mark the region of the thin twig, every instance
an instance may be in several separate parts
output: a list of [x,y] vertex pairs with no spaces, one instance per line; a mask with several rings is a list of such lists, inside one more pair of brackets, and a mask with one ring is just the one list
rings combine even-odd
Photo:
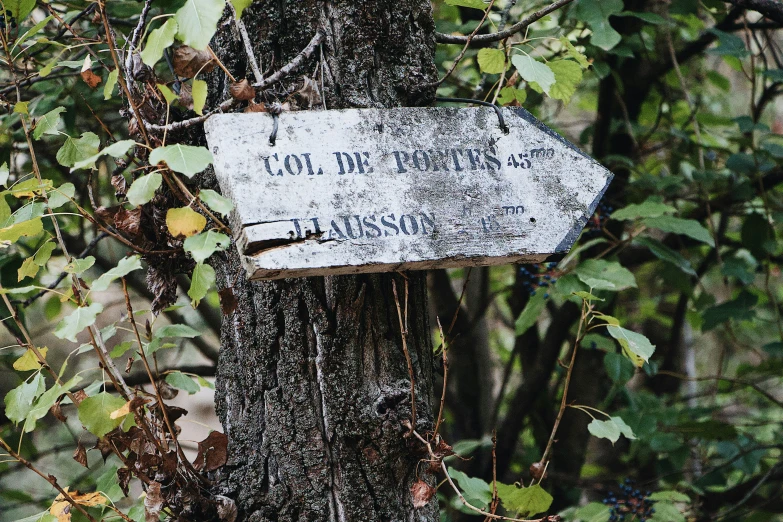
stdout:
[[478,44],[485,44],[500,41],[520,32],[540,19],[552,12],[557,10],[574,1],[575,0],[559,0],[534,13],[503,31],[482,35],[478,35],[473,38],[465,36],[440,33],[435,33],[436,42],[450,44],[463,44],[467,43]]
[[434,86],[439,86],[451,75],[464,57],[471,42],[483,25],[487,18],[496,0],[491,0],[484,13],[482,18],[476,27],[466,39],[465,43],[461,51],[454,61],[451,67],[442,78],[432,84]]
[[253,50],[251,41],[244,22],[239,18],[232,2],[226,2],[233,17],[234,24],[242,39],[244,46],[256,83],[263,83],[263,75],[260,69]]
[[582,312],[576,338],[573,349],[569,366],[566,374],[561,404],[545,450],[539,463],[545,465],[548,461],[549,457],[551,453],[557,431],[567,405],[567,399],[569,387],[575,363],[576,355],[581,342],[582,331],[586,321],[587,315],[587,302],[583,301]]
[[436,322],[437,322],[442,344],[443,372],[443,380],[442,393],[440,401],[440,405],[436,423],[433,434],[433,440],[437,440],[440,426],[442,422],[447,388],[448,376],[448,370],[447,347],[443,329],[439,317],[436,316]]
[[45,480],[61,494],[65,500],[75,508],[91,522],[97,522],[79,503],[74,500],[68,492],[60,486],[56,478],[52,474],[46,475],[41,471],[36,468],[33,464],[14,451],[6,442],[5,440],[0,437],[0,445],[7,451],[10,456]]
[[[273,74],[258,84],[252,86],[258,89],[263,89],[279,81],[297,69],[305,60],[309,58],[324,38],[324,33],[319,30],[305,49],[290,62]],[[205,122],[211,115],[222,113],[227,111],[238,105],[239,101],[232,98],[224,101],[214,110],[200,116],[164,125],[158,125],[143,121],[148,130],[157,132],[181,130]]]
[[[406,359],[410,382],[411,404],[411,431],[415,430],[416,422],[416,408],[414,372],[411,358],[407,345],[407,331],[404,325],[403,316],[396,287],[396,282],[392,279],[392,287],[396,305],[401,333],[403,351]],[[406,293],[407,291],[407,279],[406,281]]]

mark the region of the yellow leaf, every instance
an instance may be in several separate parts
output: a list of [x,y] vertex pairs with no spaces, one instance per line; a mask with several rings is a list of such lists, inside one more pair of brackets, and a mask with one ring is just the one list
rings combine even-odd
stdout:
[[[87,507],[92,507],[107,504],[108,500],[102,493],[96,492],[81,494],[77,491],[70,493],[67,488],[63,488],[75,503]],[[49,513],[57,518],[58,522],[70,522],[72,509],[74,509],[70,501],[61,493],[55,499],[49,511]]]
[[[18,371],[27,371],[40,369],[41,365],[36,355],[32,349],[27,349],[23,355],[13,363],[13,368]],[[48,350],[47,346],[38,349],[45,361]]]
[[33,277],[37,274],[40,267],[34,263],[34,257],[31,256],[23,261],[22,265],[18,269],[18,282],[20,282],[24,279],[28,277]]
[[110,413],[110,419],[117,419],[125,416],[129,414],[130,412],[131,401],[128,401],[120,408]]
[[206,225],[206,218],[188,207],[169,209],[166,216],[166,221],[170,234],[175,237],[179,236],[190,237],[202,231]]

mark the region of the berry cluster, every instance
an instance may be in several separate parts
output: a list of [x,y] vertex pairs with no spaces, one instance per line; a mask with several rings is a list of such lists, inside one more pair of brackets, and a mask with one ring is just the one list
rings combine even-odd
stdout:
[[603,503],[610,506],[609,518],[609,522],[623,522],[627,520],[643,522],[649,520],[655,512],[653,505],[653,501],[648,498],[652,492],[646,491],[644,493],[634,487],[634,481],[630,479],[626,479],[620,486],[620,493],[609,492]]
[[530,296],[534,296],[539,289],[543,289],[545,298],[549,298],[548,287],[555,284],[559,273],[556,270],[557,263],[552,262],[547,264],[535,264],[527,266],[520,266],[519,271],[523,278],[523,286]]
[[0,30],[5,30],[7,23],[10,23],[11,28],[16,28],[17,24],[10,10],[6,10],[5,12],[0,12]]
[[610,218],[613,211],[613,207],[609,206],[605,203],[601,202],[595,212],[586,225],[586,233],[590,235],[599,234],[606,221]]

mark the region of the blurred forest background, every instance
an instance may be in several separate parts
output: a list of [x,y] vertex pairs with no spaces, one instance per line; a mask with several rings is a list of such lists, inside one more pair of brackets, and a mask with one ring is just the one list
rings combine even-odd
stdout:
[[[570,255],[559,263],[434,271],[428,274],[433,344],[441,346],[436,317],[448,332],[448,374],[442,435],[461,458],[447,457],[456,481],[471,504],[490,509],[493,473],[504,483],[538,484],[552,496],[550,511],[570,521],[783,521],[783,294],[782,290],[783,154],[783,3],[773,0],[580,0],[569,2],[504,40],[492,37],[547,4],[530,1],[434,0],[433,7],[438,34],[436,61],[442,81],[438,96],[478,99],[506,106],[522,106],[612,170],[616,178]],[[0,356],[1,436],[17,454],[75,491],[101,491],[134,520],[144,520],[140,486],[131,480],[131,497],[125,499],[116,474],[122,463],[106,448],[91,450],[103,428],[77,414],[63,388],[31,411],[20,403],[38,401],[53,380],[29,345],[34,344],[56,374],[90,397],[99,394],[109,376],[98,366],[89,337],[75,337],[82,329],[97,331],[122,372],[136,340],[127,312],[131,302],[163,398],[190,412],[179,421],[181,446],[191,460],[204,457],[197,444],[221,426],[214,413],[213,392],[222,305],[207,272],[190,279],[193,265],[172,267],[179,288],[149,287],[139,258],[124,258],[140,232],[131,210],[115,208],[135,175],[122,145],[99,156],[100,144],[128,138],[128,115],[112,57],[102,42],[106,27],[92,2],[31,2],[5,0],[0,88],[0,179],[5,187],[0,198],[0,276],[3,324]],[[46,520],[57,492],[7,452],[0,459],[0,522]],[[166,105],[173,120],[196,116],[204,106],[196,74],[179,71]],[[120,42],[133,32],[144,2],[117,0],[106,4],[106,18]],[[465,507],[447,486],[438,490],[442,519],[454,522],[484,518]],[[92,284],[92,318],[74,318],[72,275]],[[25,227],[51,210],[57,212],[60,238],[46,221],[46,234]],[[149,386],[148,372],[138,361],[124,378],[129,386]],[[605,326],[617,324],[644,337],[623,345]],[[173,68],[167,42],[152,63],[160,72]],[[150,16],[174,12],[183,2],[154,2]],[[228,212],[219,195],[200,196],[215,214]],[[117,517],[116,512],[84,499],[93,516]],[[140,206],[152,199],[154,188],[133,194]],[[42,180],[30,178],[32,146]],[[298,90],[291,103],[313,103]],[[179,290],[175,305],[160,296]],[[156,318],[150,312],[163,299],[165,308]],[[475,33],[475,45],[465,46],[464,36]],[[545,456],[556,421],[556,442]],[[67,260],[62,245],[77,259]]]

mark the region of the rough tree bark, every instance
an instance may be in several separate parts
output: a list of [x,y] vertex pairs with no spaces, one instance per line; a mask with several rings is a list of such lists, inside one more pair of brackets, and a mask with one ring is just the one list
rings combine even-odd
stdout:
[[[277,282],[249,283],[233,248],[214,260],[225,313],[217,375],[216,409],[229,440],[229,460],[221,474],[222,493],[236,500],[240,521],[437,521],[437,501],[419,509],[413,509],[410,488],[418,476],[427,479],[417,444],[405,436],[403,422],[411,417],[410,384],[392,286],[394,280],[404,309],[405,276],[397,274],[294,279]],[[323,82],[328,109],[430,104],[435,89],[424,86],[435,81],[433,22],[429,0],[282,0],[253,3],[242,16],[263,69],[276,70],[294,58],[320,29],[326,35],[321,49],[292,77],[267,92],[266,101],[284,100],[303,74]],[[422,431],[433,428],[433,351],[426,311],[426,289],[423,273],[410,273],[408,277],[408,346],[416,380],[417,428]],[[213,43],[214,50],[237,78],[253,78],[242,43],[230,23],[224,23]],[[228,81],[217,69],[209,83],[212,106],[228,96]]]

